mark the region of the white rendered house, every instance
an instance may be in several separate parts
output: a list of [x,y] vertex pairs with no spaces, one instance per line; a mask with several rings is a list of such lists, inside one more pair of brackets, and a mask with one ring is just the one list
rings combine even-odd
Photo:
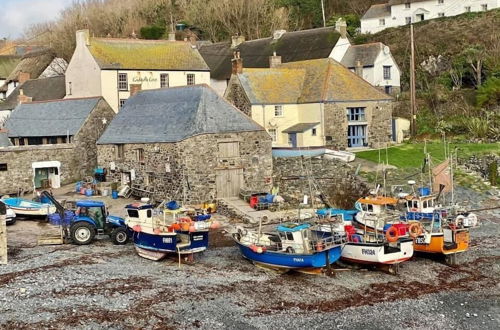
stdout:
[[372,5],[361,19],[361,33],[376,33],[387,28],[401,26],[412,23],[442,17],[454,16],[468,12],[476,12],[485,11],[500,7],[500,0],[390,0],[384,4]]

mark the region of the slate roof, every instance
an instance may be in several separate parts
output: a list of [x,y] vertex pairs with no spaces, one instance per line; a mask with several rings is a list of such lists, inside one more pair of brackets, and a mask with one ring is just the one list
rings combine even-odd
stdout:
[[12,144],[9,138],[8,137],[7,133],[1,130],[0,131],[0,147],[5,147],[12,146]]
[[[275,52],[282,57],[282,62],[290,62],[324,58],[328,57],[340,36],[334,27],[319,28],[285,33],[278,40],[274,40],[272,37],[253,40],[244,42],[237,47],[243,60],[243,66],[247,68],[269,68],[269,57]],[[231,43],[224,42],[205,45],[201,46],[199,51],[210,68],[211,72],[211,78],[220,80],[229,79],[231,76],[231,61],[235,49],[231,49]]]
[[39,137],[58,136],[75,135],[83,125],[85,121],[101,99],[101,97],[92,97],[90,98],[68,99],[63,100],[26,103],[21,104],[16,107],[9,118],[6,123],[6,127],[9,137]]
[[388,4],[375,4],[377,5],[372,5],[363,16],[361,19],[366,19],[379,18],[390,16],[391,12],[390,5]]
[[152,143],[165,143],[178,142],[193,136],[204,134],[263,130],[264,129],[221,97],[207,85],[190,86],[151,90],[144,90],[127,100],[124,106],[114,118],[97,143],[102,144]]
[[0,55],[0,79],[6,79],[15,68],[19,62],[20,62],[21,58],[20,56],[6,55]]
[[65,86],[65,76],[52,77],[29,80],[20,85],[19,84],[3,102],[0,102],[0,110],[13,110],[18,104],[18,97],[22,88],[24,95],[31,97],[33,102],[37,101],[41,101],[63,99],[66,93]]
[[373,43],[358,45],[354,45],[350,46],[341,61],[343,65],[349,68],[355,68],[358,59],[364,67],[370,66],[374,66],[376,59],[380,53],[383,49],[384,45],[379,42],[375,42],[377,43]]
[[193,48],[189,42],[179,41],[153,40],[127,39],[97,38],[91,38],[90,43],[89,50],[101,69],[118,69],[159,70],[208,71],[209,68],[196,48]]
[[319,124],[321,124],[318,122],[314,122],[316,123],[302,123],[296,124],[282,131],[284,133],[301,133],[313,128]]
[[[390,96],[380,91],[369,83],[339,63],[330,58],[286,63],[277,68],[267,69],[243,69],[243,73],[238,75],[240,82],[252,104],[309,103],[327,102],[391,100]],[[282,73],[288,69],[287,75]]]

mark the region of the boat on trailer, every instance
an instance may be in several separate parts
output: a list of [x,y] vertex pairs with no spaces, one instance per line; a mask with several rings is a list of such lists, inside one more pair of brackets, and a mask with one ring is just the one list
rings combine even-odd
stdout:
[[312,230],[312,225],[307,223],[290,223],[278,225],[273,231],[261,232],[239,228],[238,232],[232,235],[235,242],[238,246],[243,256],[251,261],[256,265],[284,272],[292,270],[309,272],[326,267],[337,261],[340,257],[342,248],[345,242],[345,237],[344,233],[340,233],[328,234],[322,231]]
[[13,210],[17,216],[36,216],[43,217],[56,212],[56,208],[54,205],[46,203],[41,203],[17,197],[9,197],[1,199],[7,206],[7,207]]
[[136,251],[142,257],[156,261],[163,259],[169,254],[188,255],[192,255],[206,250],[208,246],[210,229],[218,227],[218,223],[211,220],[211,215],[207,214],[196,214],[195,210],[180,208],[174,210],[166,209],[159,210],[153,208],[152,204],[134,203],[126,206],[127,215],[126,220],[126,224],[133,232],[132,236]]

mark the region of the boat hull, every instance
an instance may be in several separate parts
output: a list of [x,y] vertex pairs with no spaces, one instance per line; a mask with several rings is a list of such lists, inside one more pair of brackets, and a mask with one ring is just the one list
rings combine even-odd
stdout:
[[54,205],[48,204],[39,203],[26,200],[19,198],[7,198],[1,200],[19,216],[46,216],[56,212],[56,208]]
[[331,264],[335,262],[340,258],[341,250],[341,246],[333,247],[335,248],[313,253],[315,254],[292,254],[284,252],[267,251],[260,253],[255,252],[249,247],[240,243],[239,241],[235,240],[243,256],[248,259],[257,264],[269,266],[274,268],[291,269],[321,268],[327,266],[327,252],[328,254],[328,263]]
[[425,238],[423,234],[415,239],[414,246],[415,251],[423,253],[437,254],[441,254],[445,255],[463,252],[467,251],[469,247],[470,235],[468,231],[464,230],[465,231],[459,231],[455,233],[454,242],[451,246],[447,245],[445,242],[443,233],[436,234],[432,234],[429,244],[425,243]]
[[357,263],[379,265],[385,264],[386,265],[397,264],[409,260],[413,255],[414,250],[413,245],[413,241],[410,239],[401,239],[397,248],[389,246],[388,243],[362,243],[348,242],[342,249],[341,259],[347,261]]
[[[201,252],[207,249],[208,245],[208,231],[203,231],[199,232],[189,232],[152,234],[144,232],[133,232],[133,242],[140,255],[145,253],[143,250],[154,252],[167,254],[172,253],[188,254]],[[178,234],[189,236],[189,242],[187,243],[178,241]]]

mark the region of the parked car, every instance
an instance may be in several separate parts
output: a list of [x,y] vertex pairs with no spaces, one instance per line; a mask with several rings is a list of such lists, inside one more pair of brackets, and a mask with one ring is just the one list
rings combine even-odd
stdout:
[[5,213],[6,219],[6,224],[9,225],[13,225],[16,221],[16,215],[14,211],[6,206],[1,200],[0,202],[0,214]]

